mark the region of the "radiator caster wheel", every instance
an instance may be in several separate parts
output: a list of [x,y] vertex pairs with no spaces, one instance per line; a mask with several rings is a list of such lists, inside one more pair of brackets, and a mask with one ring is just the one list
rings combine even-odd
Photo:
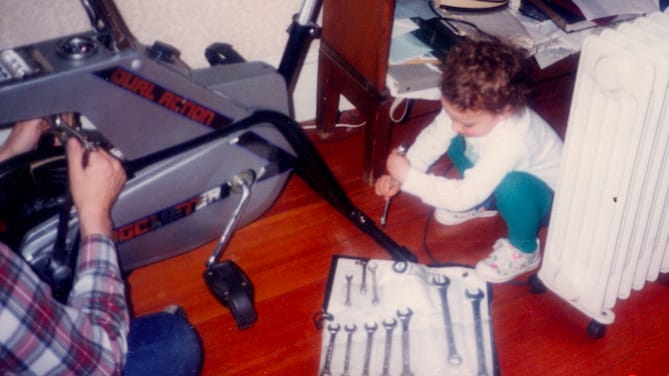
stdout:
[[530,291],[534,294],[541,294],[545,292],[546,292],[547,288],[546,287],[536,274],[532,275],[528,278],[528,280]]
[[592,320],[589,324],[586,330],[588,335],[592,338],[595,339],[599,339],[605,336],[607,326],[594,320]]

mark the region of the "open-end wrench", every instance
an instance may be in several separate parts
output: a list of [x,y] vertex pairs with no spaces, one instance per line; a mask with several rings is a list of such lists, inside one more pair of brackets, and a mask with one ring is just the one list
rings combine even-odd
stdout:
[[366,294],[367,290],[366,282],[367,266],[368,260],[359,260],[355,263],[362,266],[362,272],[360,289],[360,293],[362,294]]
[[407,313],[403,313],[397,310],[397,315],[401,323],[402,329],[402,369],[401,376],[414,376],[410,369],[410,352],[409,329],[409,323],[412,316],[413,312],[411,308],[407,307],[408,310]]
[[480,303],[484,296],[483,291],[479,288],[474,294],[468,290],[465,291],[466,297],[471,302],[472,306],[474,321],[476,339],[478,370],[478,376],[488,376],[485,354],[483,331],[483,325],[481,315]]
[[368,268],[372,275],[372,291],[373,295],[372,300],[371,302],[374,304],[378,304],[380,301],[378,293],[377,280],[376,275],[376,271],[378,267],[378,264],[374,263],[368,264]]
[[389,372],[391,355],[393,338],[392,339],[394,329],[397,324],[397,321],[394,317],[391,322],[387,322],[384,320],[382,324],[385,330],[385,346],[384,351],[383,370],[381,376],[390,376]]
[[439,276],[433,276],[432,281],[433,285],[437,286],[440,295],[442,306],[442,310],[446,336],[448,351],[448,363],[455,366],[462,364],[463,359],[457,352],[453,330],[453,328],[447,294],[450,283],[450,279],[444,274],[441,279]]
[[362,376],[369,376],[369,368],[373,343],[373,337],[376,330],[378,326],[376,322],[374,322],[373,325],[368,325],[370,324],[365,323],[365,329],[367,333],[366,347],[365,352],[364,365],[363,369]]
[[337,333],[340,329],[340,325],[337,323],[328,325],[328,332],[330,333],[330,337],[328,346],[326,354],[326,357],[323,368],[319,376],[332,376],[331,369],[331,363],[335,344],[335,340]]
[[68,125],[61,115],[54,115],[56,116],[46,117],[46,121],[50,124],[51,130],[57,134],[63,144],[66,144],[68,137],[73,137],[79,141],[83,148],[82,163],[82,167],[86,168],[88,164],[89,155],[91,151],[95,151],[97,148],[97,144],[89,140],[87,136],[83,132],[77,116],[72,117],[73,125]]
[[[381,226],[385,226],[387,222],[387,218],[390,205],[391,199],[389,196],[388,198],[386,198],[382,214],[380,218],[380,222]],[[406,147],[404,145],[400,145],[394,152],[398,154],[403,156],[404,155],[406,151]],[[390,184],[391,188],[398,184],[398,183],[395,179],[391,178]]]
[[354,323],[350,328],[347,323],[344,327],[347,334],[347,338],[345,351],[344,368],[342,376],[350,376],[350,358],[351,354],[352,338],[353,334],[357,329],[357,327]]
[[344,305],[349,306],[351,306],[351,293],[350,295],[351,289],[351,283],[353,276],[354,275],[347,275],[345,276],[346,280],[346,296],[345,300]]

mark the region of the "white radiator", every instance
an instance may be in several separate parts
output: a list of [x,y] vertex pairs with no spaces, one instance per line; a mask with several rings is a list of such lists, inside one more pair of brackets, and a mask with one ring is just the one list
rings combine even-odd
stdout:
[[642,289],[646,281],[656,281],[658,274],[669,271],[669,45],[669,15],[658,12],[586,39],[582,49],[566,134],[561,178],[556,191],[543,260],[538,276],[543,284],[598,323],[604,325],[614,322],[613,307],[619,299],[626,299],[632,291]]

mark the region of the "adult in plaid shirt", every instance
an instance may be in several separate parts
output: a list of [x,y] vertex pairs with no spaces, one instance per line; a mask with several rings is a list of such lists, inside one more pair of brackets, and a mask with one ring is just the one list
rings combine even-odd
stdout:
[[[201,360],[201,345],[194,330],[183,317],[166,313],[153,314],[130,321],[126,299],[115,247],[111,239],[113,224],[109,213],[127,178],[119,161],[104,151],[91,151],[86,168],[82,166],[83,149],[77,140],[70,140],[66,146],[72,197],[79,217],[81,240],[73,287],[66,306],[52,298],[50,288],[42,282],[21,257],[0,242],[0,374],[56,375],[167,374],[198,374]],[[7,141],[0,148],[0,161],[31,149],[36,143],[44,126],[40,119],[16,124]]]

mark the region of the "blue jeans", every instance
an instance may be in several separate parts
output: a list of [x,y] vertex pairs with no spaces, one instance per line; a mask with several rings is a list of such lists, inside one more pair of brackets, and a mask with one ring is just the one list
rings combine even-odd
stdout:
[[200,375],[203,351],[198,334],[188,321],[180,316],[165,312],[161,312],[138,317],[131,320],[128,338],[128,353],[123,375],[127,376],[166,375]]
[[[497,209],[505,221],[508,229],[508,240],[514,247],[523,252],[530,253],[537,250],[537,244],[536,239],[539,227],[547,225],[551,210],[554,192],[547,184],[529,173],[515,171],[507,174],[502,181],[495,189],[493,195],[484,204],[485,209]],[[465,156],[465,145],[463,136],[457,136],[451,143],[447,153],[452,162],[461,175],[468,169],[473,167],[473,163]]]

